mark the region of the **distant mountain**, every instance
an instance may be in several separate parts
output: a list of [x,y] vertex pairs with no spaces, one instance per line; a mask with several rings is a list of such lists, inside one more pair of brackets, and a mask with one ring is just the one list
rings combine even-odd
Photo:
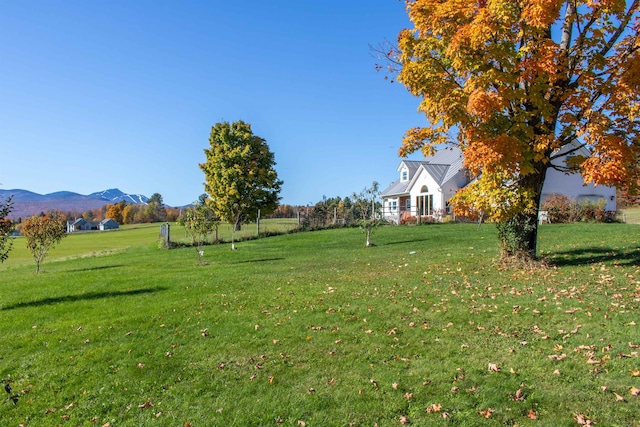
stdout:
[[117,203],[123,200],[128,204],[147,204],[149,198],[143,195],[139,194],[130,194],[124,193],[118,189],[110,189],[99,192],[93,193],[86,197],[99,199],[108,201],[112,204]]
[[66,191],[61,191],[43,195],[21,189],[7,190],[0,189],[0,198],[4,200],[10,196],[12,197],[13,207],[10,218],[15,219],[28,217],[32,215],[51,210],[72,211],[83,212],[89,210],[100,208],[107,204],[114,204],[124,200],[128,204],[145,204],[150,200],[146,196],[139,194],[131,194],[125,193],[117,189],[110,189],[86,195],[82,195],[77,193]]

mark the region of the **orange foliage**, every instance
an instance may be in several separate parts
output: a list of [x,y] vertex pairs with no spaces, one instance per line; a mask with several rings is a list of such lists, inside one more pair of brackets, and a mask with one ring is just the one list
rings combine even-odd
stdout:
[[466,168],[480,178],[454,199],[454,210],[481,212],[498,219],[519,211],[536,209],[545,172],[557,150],[578,141],[590,151],[586,158],[575,157],[575,166],[589,183],[623,185],[634,181],[640,150],[640,45],[638,33],[640,26],[640,0],[520,0],[406,0],[407,12],[414,27],[399,32],[397,60],[401,67],[396,79],[420,100],[419,110],[427,119],[427,126],[411,129],[405,135],[399,154],[405,156],[418,150],[430,154],[433,148],[455,138],[464,152]]

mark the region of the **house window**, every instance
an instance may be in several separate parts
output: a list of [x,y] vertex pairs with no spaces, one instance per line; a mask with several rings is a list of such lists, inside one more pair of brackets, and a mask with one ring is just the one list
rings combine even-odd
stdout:
[[402,170],[401,182],[402,181],[407,181],[408,179],[408,172],[405,168],[405,170]]
[[411,209],[411,200],[412,199],[408,198],[406,200],[406,206],[405,206],[407,211],[410,211]]
[[428,189],[426,185],[423,185],[421,189],[421,193],[428,193]]
[[396,211],[397,209],[397,201],[393,201],[392,203],[391,201],[391,209],[392,211]]

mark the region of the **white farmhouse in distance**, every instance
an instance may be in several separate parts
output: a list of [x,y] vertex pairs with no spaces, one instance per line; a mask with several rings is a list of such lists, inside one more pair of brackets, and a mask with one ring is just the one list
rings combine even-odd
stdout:
[[[470,177],[463,166],[463,155],[458,147],[447,147],[437,151],[434,156],[425,157],[422,161],[402,160],[398,167],[399,179],[390,184],[381,194],[382,200],[382,214],[385,219],[398,223],[409,217],[432,217],[439,220],[443,214],[451,213],[448,201],[457,191],[470,183]],[[601,200],[606,201],[606,211],[616,211],[616,191],[614,187],[584,184],[582,177],[576,173],[564,173],[549,167],[542,192],[541,203],[552,194],[561,194],[578,201],[586,201],[597,202]],[[564,162],[565,157],[560,157],[554,162]]]

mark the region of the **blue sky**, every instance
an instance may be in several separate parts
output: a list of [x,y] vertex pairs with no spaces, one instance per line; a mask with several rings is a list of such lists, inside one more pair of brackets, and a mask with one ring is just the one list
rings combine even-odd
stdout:
[[261,1],[62,1],[0,0],[0,170],[0,189],[24,189],[43,194],[63,190],[85,194],[110,188],[148,195],[159,192],[167,204],[177,206],[193,202],[203,191],[204,176],[197,164],[203,162],[211,126],[218,122],[244,120],[252,125],[253,133],[265,139],[275,155],[277,172],[284,183],[281,194],[283,204],[313,204],[323,197],[346,196],[377,181],[384,187],[397,177],[398,149],[404,131],[425,121],[417,112],[418,99],[409,95],[401,85],[388,83],[375,69],[369,46],[396,39],[398,31],[409,26],[402,0]]

